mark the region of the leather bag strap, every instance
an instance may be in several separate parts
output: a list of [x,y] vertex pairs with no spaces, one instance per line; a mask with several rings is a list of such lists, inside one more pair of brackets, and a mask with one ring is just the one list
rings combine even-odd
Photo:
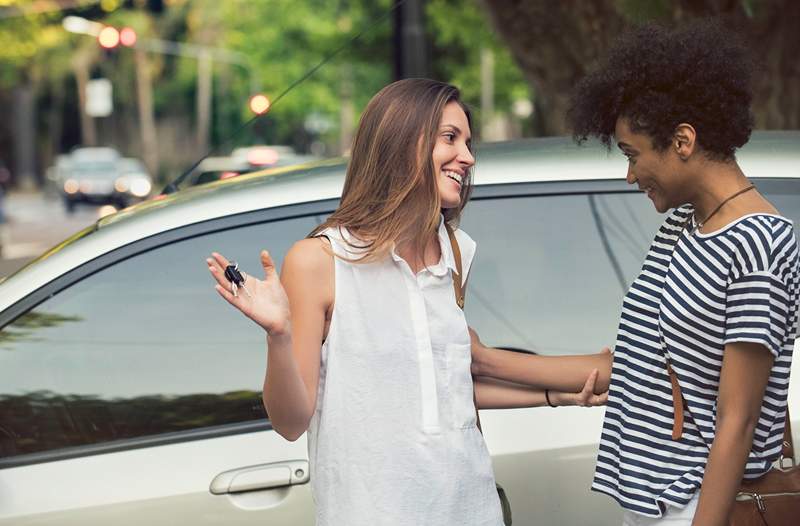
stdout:
[[[453,273],[452,278],[456,303],[463,311],[465,303],[465,297],[463,289],[462,276],[462,262],[461,253],[455,233],[449,224],[445,223],[445,227],[449,238],[455,262],[456,269]],[[478,412],[476,394],[473,388],[473,398],[476,414],[476,422],[478,429],[482,432],[480,417]]]

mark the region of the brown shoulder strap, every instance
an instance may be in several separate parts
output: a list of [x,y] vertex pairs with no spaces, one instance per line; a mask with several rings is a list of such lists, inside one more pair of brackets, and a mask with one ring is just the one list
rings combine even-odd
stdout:
[[788,405],[788,400],[787,405],[785,420],[785,427],[784,432],[782,454],[784,458],[795,460],[794,459],[793,442],[791,428],[790,417]]
[[[462,282],[462,262],[460,250],[454,231],[446,222],[445,227],[447,231],[455,261],[456,271],[452,277],[456,302],[460,309],[464,310],[465,299]],[[475,408],[477,429],[482,432],[480,417],[478,412],[476,395],[473,388],[473,401]]]
[[445,227],[449,238],[455,262],[457,276],[453,276],[453,283],[456,302],[459,307],[463,310],[465,302],[462,281],[463,281],[462,266],[462,260],[459,246],[454,232],[452,228],[449,224],[445,223]]

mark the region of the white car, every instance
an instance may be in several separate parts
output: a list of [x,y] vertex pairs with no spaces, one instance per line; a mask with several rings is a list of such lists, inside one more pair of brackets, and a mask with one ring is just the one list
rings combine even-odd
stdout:
[[[0,285],[0,526],[21,525],[311,525],[314,521],[306,440],[288,442],[272,430],[259,398],[265,364],[264,333],[220,299],[214,291],[204,260],[213,249],[237,260],[244,271],[259,272],[258,249],[268,248],[277,259],[335,209],[345,176],[343,160],[264,174],[256,173],[193,188],[113,214],[61,244]],[[622,296],[637,272],[661,219],[647,198],[625,183],[626,163],[622,156],[595,146],[577,147],[567,138],[480,145],[477,152],[476,188],[461,225],[479,244],[466,301],[467,318],[488,344],[541,354],[591,353],[613,343]],[[615,501],[589,490],[604,408],[543,408],[481,412],[484,431],[498,480],[510,497],[515,525],[619,525],[622,516]],[[742,168],[784,215],[800,221],[800,132],[775,132],[756,134],[739,156]],[[798,360],[791,389],[792,415],[800,418]]]

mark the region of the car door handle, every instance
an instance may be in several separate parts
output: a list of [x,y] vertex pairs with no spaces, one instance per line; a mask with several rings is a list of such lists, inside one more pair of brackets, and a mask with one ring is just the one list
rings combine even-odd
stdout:
[[309,464],[307,460],[294,460],[292,461],[255,465],[227,471],[218,474],[212,481],[209,489],[211,493],[217,495],[275,488],[307,483],[309,479]]

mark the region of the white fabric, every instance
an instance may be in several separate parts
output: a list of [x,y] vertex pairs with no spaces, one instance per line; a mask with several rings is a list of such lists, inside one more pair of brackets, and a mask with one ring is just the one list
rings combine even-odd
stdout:
[[[451,273],[455,262],[445,228],[440,223],[439,234],[442,257],[439,263],[414,275],[405,261],[394,253],[380,262],[366,264],[352,263],[335,257],[335,304],[327,341],[323,344],[317,406],[308,431],[312,491],[316,504],[318,525],[376,526],[465,525],[502,526],[502,517],[488,451],[476,426],[470,367],[470,341],[463,312],[456,306]],[[336,254],[352,258],[358,254],[343,241],[350,234],[331,228],[323,234],[329,238]],[[457,231],[465,277],[475,252],[475,242],[463,232]]]
[[682,509],[674,506],[667,506],[667,509],[661,517],[651,517],[639,514],[626,510],[623,515],[623,526],[691,526],[697,507],[699,498],[697,492]]

